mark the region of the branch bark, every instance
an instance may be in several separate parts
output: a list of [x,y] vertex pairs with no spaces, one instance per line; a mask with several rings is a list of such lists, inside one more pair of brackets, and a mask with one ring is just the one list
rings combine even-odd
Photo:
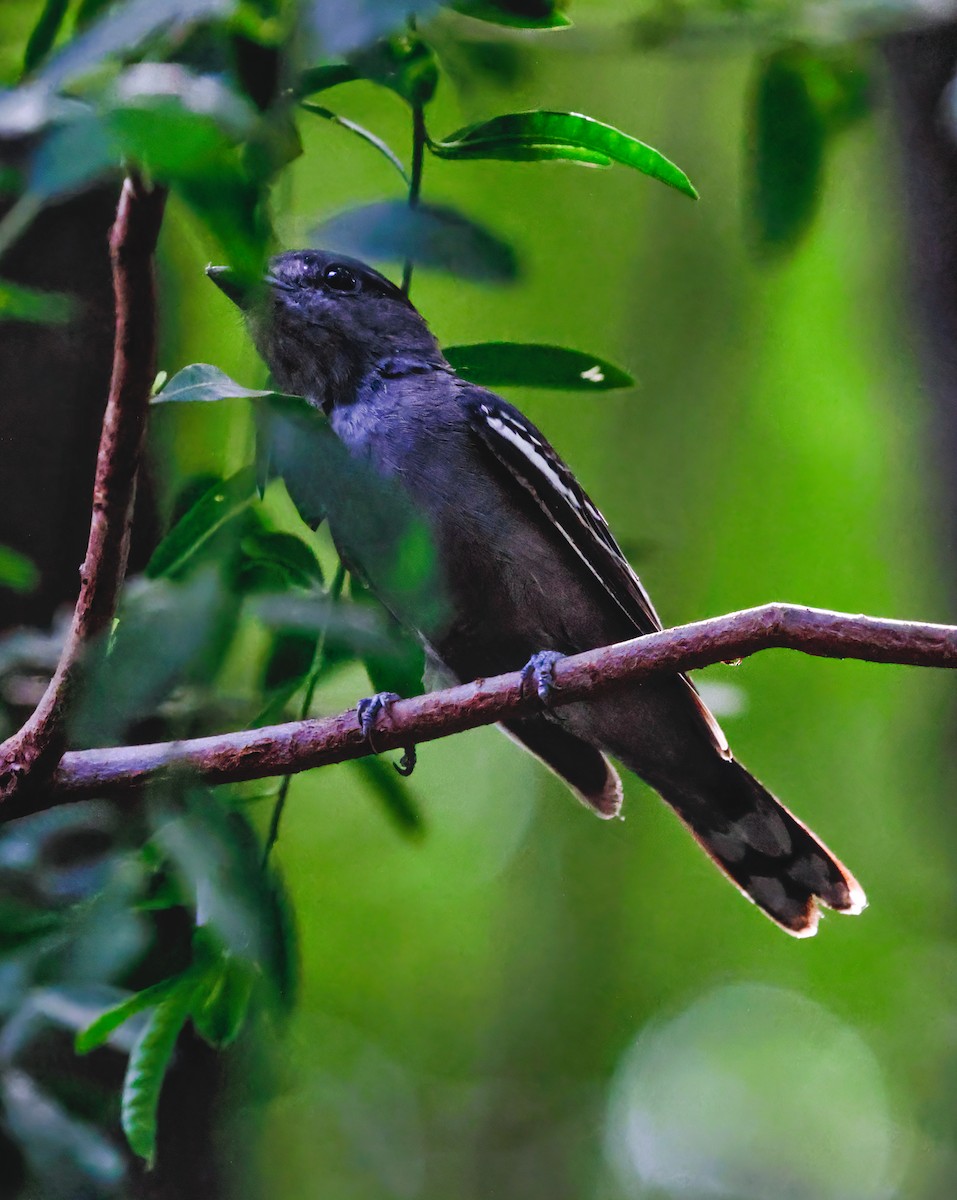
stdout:
[[165,190],[148,187],[133,174],[124,182],[110,239],[110,247],[116,305],[116,322],[112,376],[98,451],[90,531],[85,559],[80,570],[81,584],[72,622],[56,671],[34,713],[18,733],[0,745],[0,801],[5,807],[17,793],[52,772],[64,749],[66,722],[87,653],[110,626],[125,573],[138,469],[144,440],[151,387],[155,374],[155,341],[156,317],[153,258],[164,209]]
[[[66,753],[39,807],[127,789],[172,772],[186,772],[209,784],[237,782],[298,772],[432,740],[537,709],[539,702],[517,672],[396,702],[380,721],[373,749],[361,733],[354,710],[335,716],[176,742]],[[556,667],[554,707],[588,699],[657,674],[690,670],[719,662],[742,658],[766,649],[785,648],[823,657],[946,668],[957,668],[957,627],[880,619],[775,603],[675,628],[563,659]],[[17,815],[35,808],[18,806]]]

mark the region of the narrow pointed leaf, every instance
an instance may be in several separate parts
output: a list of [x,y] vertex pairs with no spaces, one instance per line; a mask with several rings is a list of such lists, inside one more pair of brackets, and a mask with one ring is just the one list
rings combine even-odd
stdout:
[[29,74],[46,56],[55,42],[68,8],[69,0],[46,0],[40,15],[29,37],[24,56],[24,70]]
[[657,150],[620,130],[582,114],[541,110],[500,115],[485,122],[467,126],[439,142],[430,142],[430,150],[439,157],[450,159],[498,159],[520,161],[556,159],[605,166],[615,162],[631,167],[696,199],[697,192],[684,172]]
[[496,342],[448,347],[443,352],[457,373],[470,381],[489,387],[523,386],[578,391],[600,391],[632,387],[635,381],[626,371],[596,356],[562,347],[541,344]]
[[300,106],[305,110],[323,118],[353,133],[373,147],[388,160],[404,180],[408,183],[408,177],[404,166],[398,157],[385,141],[359,124],[341,116],[322,106],[304,100]]
[[130,1055],[121,1097],[121,1124],[131,1149],[151,1165],[155,1157],[158,1106],[163,1083],[180,1033],[188,1017],[196,987],[195,978],[180,977],[184,982],[157,1005],[136,1042]]
[[256,473],[254,467],[245,467],[228,479],[219,482],[206,492],[177,523],[156,548],[146,568],[146,574],[150,577],[173,576],[183,568],[192,556],[229,521],[248,506],[256,495]]
[[178,975],[136,992],[102,1013],[76,1035],[74,1047],[77,1054],[83,1055],[104,1044],[116,1030],[133,1016],[157,1005],[177,989],[183,986],[183,976]]

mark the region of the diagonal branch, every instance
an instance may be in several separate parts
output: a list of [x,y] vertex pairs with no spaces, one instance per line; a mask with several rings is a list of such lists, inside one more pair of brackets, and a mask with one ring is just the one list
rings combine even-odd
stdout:
[[71,625],[56,671],[37,708],[21,730],[0,746],[0,800],[6,803],[32,779],[34,783],[54,767],[64,749],[66,723],[85,657],[94,643],[110,628],[126,567],[137,474],[143,444],[152,382],[155,376],[155,310],[153,256],[164,210],[165,190],[148,187],[134,174],[124,181],[110,240],[116,307],[116,326],[112,375],[97,458],[90,531],[86,555],[80,570],[80,589]]
[[[880,619],[783,604],[770,604],[664,631],[563,659],[556,667],[554,706],[585,700],[655,674],[695,669],[773,648],[786,648],[817,656],[946,668],[957,668],[957,627]],[[64,755],[42,807],[149,782],[172,770],[189,772],[212,785],[288,774],[361,757],[373,753],[353,713],[177,742],[73,752]],[[396,702],[375,732],[376,750],[399,749],[535,710],[539,704],[516,672]]]

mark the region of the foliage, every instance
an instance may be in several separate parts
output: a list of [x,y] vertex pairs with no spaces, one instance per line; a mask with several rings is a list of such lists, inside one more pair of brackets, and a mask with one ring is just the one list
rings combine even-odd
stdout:
[[[118,4],[46,0],[24,45],[22,82],[0,94],[0,134],[28,139],[12,190],[17,198],[0,224],[0,251],[13,245],[39,211],[134,166],[166,186],[242,282],[254,284],[274,243],[274,198],[313,121],[333,122],[355,136],[355,155],[374,150],[392,166],[403,193],[355,205],[319,224],[316,238],[364,256],[403,264],[407,289],[415,268],[500,285],[520,277],[525,256],[492,221],[423,194],[425,163],[437,176],[486,161],[624,165],[689,197],[698,195],[687,175],[664,155],[628,133],[574,111],[506,111],[435,138],[449,43],[470,47],[476,25],[486,37],[560,39],[571,20],[553,0],[455,0],[417,4],[347,0],[131,0]],[[34,1112],[36,1123],[4,1119],[48,1193],[115,1188],[125,1165],[100,1130],[121,1121],[130,1149],[149,1163],[155,1157],[159,1096],[185,1026],[219,1049],[240,1040],[250,1014],[281,1014],[294,1000],[297,952],[283,886],[270,858],[289,784],[279,784],[269,830],[259,835],[248,788],[214,796],[175,779],[124,826],[112,806],[98,804],[21,821],[0,836],[0,862],[15,863],[0,890],[4,967],[0,1006],[25,1046],[67,1029],[81,1052],[125,1057],[123,1087],[99,1094],[94,1114],[72,1110],[68,1096]],[[422,656],[339,560],[318,527],[337,504],[359,513],[353,537],[387,542],[380,594],[403,588],[436,597],[433,552],[413,513],[345,461],[322,416],[296,397],[238,384],[213,365],[198,363],[180,369],[154,397],[157,420],[184,403],[212,426],[223,405],[251,410],[256,446],[229,475],[189,481],[142,578],[129,588],[108,645],[101,647],[70,730],[76,745],[188,735],[309,715],[318,686],[360,662],[373,688],[406,694],[421,687]],[[754,244],[765,257],[791,250],[811,227],[831,138],[865,113],[869,99],[863,55],[788,44],[761,57],[756,69],[749,139],[749,219]],[[448,347],[449,362],[476,383],[588,392],[630,387],[631,375],[596,355],[554,344],[496,341]],[[384,762],[372,758],[349,768],[399,831],[419,837],[426,826],[414,790]],[[68,299],[1,282],[0,319],[67,323],[74,312]],[[406,109],[411,145],[409,161],[380,133],[338,110],[372,86],[384,117],[399,102]],[[74,1168],[69,1180],[44,1178],[30,1147],[58,1138]],[[29,562],[0,549],[0,586],[28,590],[36,583]],[[22,1048],[13,1037],[0,1065],[5,1110],[14,1111]],[[230,662],[241,644],[257,646],[258,677],[235,694]],[[28,673],[13,639],[0,649],[2,671]],[[77,841],[52,869],[47,843],[65,836]],[[385,537],[378,516],[384,507],[392,516]],[[27,1072],[31,1087],[44,1093],[46,1081]],[[252,48],[257,71],[243,66]]]

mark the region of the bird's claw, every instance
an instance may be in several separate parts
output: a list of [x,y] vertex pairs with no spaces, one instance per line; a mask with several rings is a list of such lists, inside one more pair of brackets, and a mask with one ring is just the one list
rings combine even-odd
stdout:
[[399,775],[405,778],[411,776],[417,764],[417,750],[415,745],[410,745],[404,748],[402,757],[398,763],[393,763],[393,767]]
[[400,699],[399,694],[392,692],[381,692],[360,700],[356,707],[356,715],[362,733],[375,753],[374,736],[375,727],[379,714],[384,711],[387,715],[393,703]]
[[557,687],[554,675],[555,665],[564,658],[563,654],[553,651],[546,650],[533,654],[521,671],[521,676],[523,688],[533,682],[535,691],[541,703],[546,706],[550,704],[553,692]]

